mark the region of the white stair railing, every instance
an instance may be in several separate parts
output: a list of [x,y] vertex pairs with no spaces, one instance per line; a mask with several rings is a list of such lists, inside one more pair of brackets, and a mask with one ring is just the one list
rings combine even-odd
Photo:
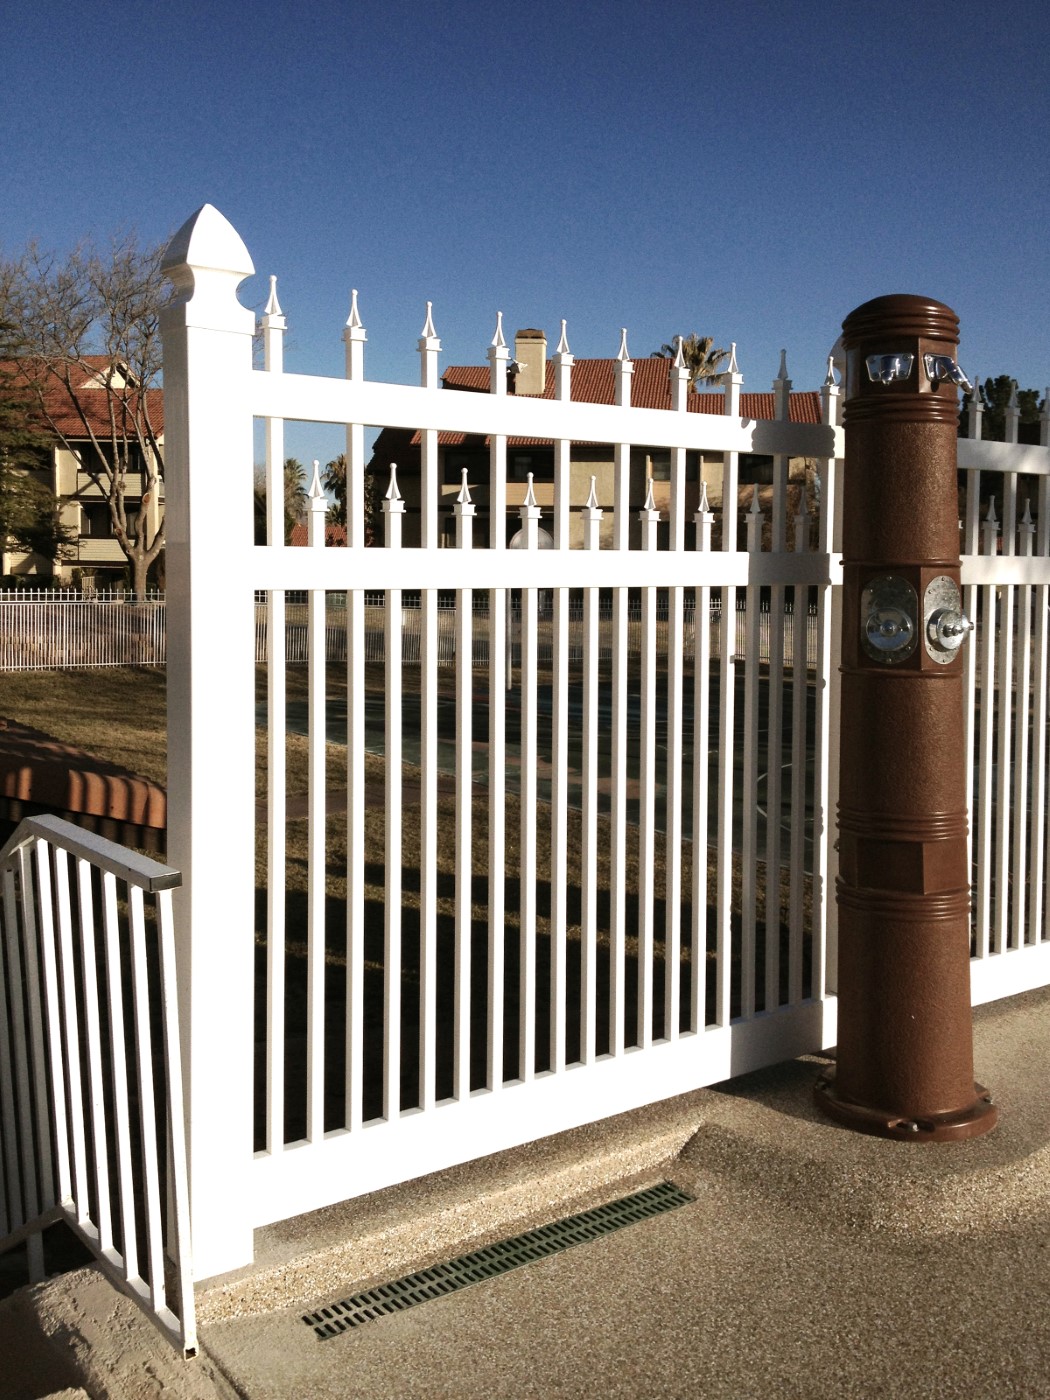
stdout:
[[171,896],[182,874],[50,815],[24,819],[0,853],[0,1253],[26,1241],[32,1278],[43,1278],[42,1230],[63,1220],[93,1253],[105,1273],[141,1305],[185,1355],[196,1352]]

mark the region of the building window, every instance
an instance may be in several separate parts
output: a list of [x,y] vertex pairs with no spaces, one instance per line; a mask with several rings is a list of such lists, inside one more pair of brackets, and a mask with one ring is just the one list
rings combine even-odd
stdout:
[[529,473],[533,473],[535,480],[553,480],[553,451],[521,451],[508,452],[508,480],[525,481]]
[[109,538],[112,534],[112,523],[108,506],[101,504],[81,504],[81,535],[86,538]]
[[773,456],[758,454],[740,454],[738,461],[738,485],[771,485],[773,481]]

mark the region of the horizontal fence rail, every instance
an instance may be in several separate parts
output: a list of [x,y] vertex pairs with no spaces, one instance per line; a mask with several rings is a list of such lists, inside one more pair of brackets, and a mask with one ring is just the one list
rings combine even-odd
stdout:
[[143,1307],[187,1355],[196,1351],[171,900],[179,873],[51,816],[25,819],[0,854],[0,1252],[26,1241],[32,1278],[43,1278],[42,1229],[58,1220],[64,1221],[95,1255],[102,1269]]

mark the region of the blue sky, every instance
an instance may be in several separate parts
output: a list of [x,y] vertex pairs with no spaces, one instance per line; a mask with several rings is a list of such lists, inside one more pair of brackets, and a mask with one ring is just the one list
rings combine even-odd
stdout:
[[[240,231],[258,268],[241,297],[260,307],[272,271],[289,324],[287,369],[340,375],[349,288],[359,287],[369,376],[416,382],[415,345],[430,298],[446,364],[481,362],[500,308],[507,328],[542,326],[554,341],[563,316],[576,356],[614,355],[623,325],[636,359],[689,330],[737,341],[746,388],[768,388],[784,346],[795,388],[817,387],[843,315],[874,295],[913,291],[948,302],[962,318],[961,364],[971,374],[1007,373],[1038,389],[1050,383],[1050,80],[1050,8],[1043,3],[925,5],[885,3],[694,5],[677,0],[480,3],[476,0],[321,0],[304,6],[198,2],[88,10],[62,1],[7,10],[0,107],[0,249],[14,253],[31,235],[56,248],[124,226],[161,241],[204,201],[214,203]],[[302,427],[289,445],[303,460],[340,451],[340,432]]]

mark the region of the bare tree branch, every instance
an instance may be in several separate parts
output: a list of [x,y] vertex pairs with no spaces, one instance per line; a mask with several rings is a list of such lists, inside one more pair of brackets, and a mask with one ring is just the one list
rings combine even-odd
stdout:
[[[164,547],[163,514],[158,514],[152,529],[148,506],[158,500],[164,460],[155,421],[160,404],[161,346],[158,315],[172,292],[160,270],[162,247],[143,248],[133,233],[114,237],[106,247],[85,242],[64,259],[31,244],[18,260],[0,260],[0,318],[19,325],[26,381],[32,386],[38,414],[60,444],[79,458],[82,470],[92,478],[108,508],[114,536],[128,561],[136,594],[144,591],[148,569]],[[137,518],[128,518],[128,495],[142,499]],[[139,476],[138,491],[131,478]]]

